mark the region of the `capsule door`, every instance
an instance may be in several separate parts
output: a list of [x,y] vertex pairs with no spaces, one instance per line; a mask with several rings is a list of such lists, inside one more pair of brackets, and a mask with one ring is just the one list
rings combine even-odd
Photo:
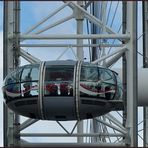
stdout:
[[72,120],[76,119],[75,110],[75,98],[73,92],[74,92],[73,87],[74,89],[74,65],[51,65],[45,64],[44,84],[44,92],[43,105],[44,109],[43,110],[45,119],[54,120]]

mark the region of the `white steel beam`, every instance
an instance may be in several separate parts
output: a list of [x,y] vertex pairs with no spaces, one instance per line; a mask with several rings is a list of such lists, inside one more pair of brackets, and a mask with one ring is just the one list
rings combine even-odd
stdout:
[[[105,22],[106,14],[101,12],[104,12],[102,11],[106,12],[105,7],[101,9],[102,6],[104,6],[104,2],[100,1],[93,1],[92,5],[91,10],[90,9],[92,15],[98,19],[104,24],[103,27],[99,27],[99,26],[93,23],[91,23],[91,34],[103,34],[105,33],[105,29],[106,25]],[[97,133],[97,132],[101,133],[102,128],[101,130],[102,125],[101,125],[102,123],[97,122],[96,118],[95,118],[91,120],[91,127],[92,127],[90,131],[90,132]],[[99,49],[101,53],[103,48],[104,49],[105,48],[100,46],[99,48],[94,47],[91,49],[92,53],[92,56],[91,61],[98,60],[96,59],[100,58],[99,51]],[[103,141],[101,136],[97,137],[93,137],[91,138],[92,142],[93,143],[101,141]],[[104,44],[105,44],[103,40],[99,39],[92,39],[91,41],[92,45],[94,43],[100,44],[102,42]]]
[[[136,49],[133,43],[134,39],[134,27],[135,20],[133,20],[134,16],[133,10],[134,11],[133,5],[131,5],[135,2],[127,2],[128,4],[127,14],[128,14],[127,18],[127,22],[129,21],[127,28],[127,34],[117,34],[110,28],[104,25],[104,23],[89,13],[82,7],[83,5],[82,1],[77,3],[77,4],[73,2],[69,2],[63,5],[57,9],[37,24],[29,29],[24,35],[16,36],[12,34],[9,35],[9,42],[8,46],[11,47],[12,43],[15,38],[26,39],[46,40],[49,39],[53,40],[54,39],[65,39],[67,40],[72,39],[76,39],[77,44],[71,44],[77,46],[77,54],[78,60],[83,60],[84,56],[83,55],[83,49],[84,45],[88,48],[88,46],[93,47],[93,46],[100,47],[100,46],[105,47],[109,45],[105,44],[95,44],[95,45],[83,44],[83,39],[118,39],[122,41],[126,42],[129,50],[127,56],[129,74],[132,74],[128,78],[129,82],[128,83],[128,111],[129,113],[126,126],[129,131],[131,139],[131,146],[136,146],[137,139],[134,139],[136,131],[134,126],[136,125],[135,121],[136,115],[136,101],[134,104],[134,96],[136,99],[136,95],[134,92],[134,87],[136,91],[137,84],[133,82],[136,77],[136,68],[133,66],[136,62],[133,57],[136,53],[132,49]],[[104,130],[107,132],[101,133],[97,133],[83,134],[83,128],[82,121],[78,126],[78,134],[66,132],[69,134],[59,134],[53,133],[55,134],[35,133],[21,133],[16,136],[33,136],[37,137],[42,136],[54,136],[52,137],[66,136],[66,137],[71,135],[75,137],[76,135],[78,138],[78,143],[72,143],[68,144],[62,143],[33,143],[22,143],[22,146],[36,146],[34,147],[41,146],[71,146],[69,147],[76,146],[85,147],[89,146],[93,147],[94,146],[125,146],[125,143],[111,143],[101,143],[99,140],[99,143],[82,143],[84,139],[82,137],[84,136],[89,137],[89,135],[96,137],[97,136],[103,136],[118,137],[126,136],[127,132],[121,125],[121,124],[111,117],[108,117],[112,123],[116,123],[117,127],[102,120],[98,119],[99,122],[116,130],[121,133],[108,133],[107,129]],[[55,26],[60,24],[69,19],[73,17],[73,16],[69,16],[54,23],[49,26],[38,31],[36,35],[26,35],[33,31],[39,26],[56,14],[68,5],[72,8],[74,12],[74,17],[76,18],[77,24],[77,29],[76,34],[54,35],[56,34],[44,35],[37,35]],[[105,31],[111,34],[101,34],[89,35],[83,34],[83,19],[86,18],[98,26],[102,28],[104,27]],[[94,64],[104,60],[105,59],[110,57],[116,55],[116,61],[119,54],[123,54],[127,50],[125,45],[119,50],[114,52],[107,56],[103,56],[101,59],[97,59]],[[40,60],[34,57],[23,50],[21,50],[19,54],[24,58],[32,63],[40,62]],[[21,131],[35,122],[36,120],[29,119],[21,125],[19,131]],[[66,46],[66,44],[61,44],[57,45],[51,44],[39,44],[38,47],[60,47],[60,45]],[[13,141],[13,137],[15,133],[11,127],[9,132],[8,130],[8,134],[11,138],[9,142],[7,141],[10,145],[5,146],[10,146]],[[10,113],[9,124],[12,126],[13,117]],[[38,45],[28,44],[20,45],[23,46],[35,47]],[[8,66],[11,70],[15,67],[11,67],[12,63]],[[12,19],[10,19],[11,25],[14,23]],[[12,18],[12,9],[9,14]],[[13,52],[9,52],[11,57]],[[9,62],[12,62],[12,56]],[[10,32],[12,33],[12,26],[11,28]],[[4,45],[6,46],[7,41]],[[132,68],[132,70],[129,69]],[[133,87],[130,86],[133,85]],[[124,45],[119,45],[122,46]]]
[[65,17],[62,19],[47,26],[33,33],[34,34],[39,34],[44,32],[54,27],[56,27],[56,26],[66,22],[67,21],[68,21],[73,18],[74,18],[74,17],[73,13],[72,15],[70,15],[66,17]]
[[118,61],[123,55],[123,53],[118,53],[118,54],[114,56],[114,57],[109,60],[105,62],[105,66],[108,67],[109,67]]
[[33,63],[38,63],[42,61],[40,60],[27,52],[25,50],[21,49],[20,50],[20,56],[27,60],[28,62]]
[[121,128],[122,130],[126,131],[126,128],[124,127],[123,126],[121,122],[120,122],[113,116],[109,113],[105,115],[104,116],[117,126]]
[[87,133],[89,134],[83,133],[82,134],[76,133],[78,134],[74,133],[73,134],[67,133],[68,134],[64,133],[59,133],[61,134],[57,133],[20,133],[20,136],[23,137],[95,137],[104,136],[109,137],[107,136],[114,137],[118,137],[116,136],[124,137],[124,134],[120,133],[103,133],[99,132],[101,133]]
[[110,147],[108,146],[115,147],[121,147],[125,146],[124,143],[119,142],[121,143],[28,143],[30,142],[26,143],[22,142],[24,147],[53,147],[51,148],[55,147],[59,148],[61,147],[65,148],[65,147],[69,148],[70,146],[70,148],[75,147],[82,148],[80,147],[84,148],[89,147],[89,148],[91,147],[95,147],[97,148],[102,146],[105,147]]
[[132,146],[137,147],[137,141],[138,143],[137,135],[138,137],[137,126],[137,101],[138,93],[137,95],[138,90],[137,85],[138,85],[137,78],[137,2],[135,1],[127,1],[127,8],[126,12],[127,16],[127,20],[126,31],[130,33],[131,37],[129,42],[127,44],[127,48],[130,49],[126,52],[127,66],[127,81],[126,79],[127,85],[126,89],[127,91],[127,113],[126,128],[129,129],[129,133],[130,139],[126,139],[129,140],[129,145]]
[[23,130],[29,126],[37,122],[38,121],[40,120],[34,119],[29,119],[25,121],[19,126],[19,130],[17,131],[22,131]]
[[[102,3],[102,21],[103,25],[102,32],[104,35],[106,32],[106,26],[105,28],[106,20],[106,1],[105,1],[103,2]],[[106,55],[105,50],[105,49],[103,46],[101,50],[102,52],[101,56],[105,56]],[[105,65],[106,61],[107,60],[104,60],[102,66],[106,67],[106,63]],[[102,41],[105,42],[105,40]]]
[[60,11],[65,8],[68,4],[69,3],[66,3],[64,4],[60,7],[55,10],[46,17],[44,18],[35,25],[33,26],[29,29],[27,29],[29,30],[24,33],[24,34],[28,34],[32,32],[34,30],[39,26],[41,25],[49,19],[55,15]]
[[127,134],[127,131],[113,125],[112,125],[105,121],[98,118],[96,118],[97,121],[111,128],[116,130],[116,131],[120,132],[125,135]]
[[125,44],[125,46],[119,49],[118,50],[111,53],[96,60],[90,63],[94,64],[98,63],[102,61],[115,55],[119,53],[123,53],[127,50],[127,46]]
[[[52,39],[50,40],[57,39],[119,39],[124,41],[128,41],[130,38],[130,34],[88,34],[90,35],[86,34],[57,34],[59,35],[55,34],[51,34],[49,35],[20,35],[20,39],[29,39],[33,40],[34,39],[43,40]],[[8,37],[11,39],[14,37],[12,36]]]
[[75,129],[78,124],[79,121],[77,121],[73,127],[73,128],[70,132],[59,122],[61,121],[56,121],[62,128],[68,135],[74,134],[73,133]]
[[57,56],[59,57],[55,60],[58,60],[67,52],[69,48],[67,48],[59,55],[61,56]]
[[[104,25],[103,27],[103,22],[101,21],[97,18],[89,13],[83,8],[77,4],[73,2],[72,2],[68,4],[73,10],[76,8],[77,8],[83,12],[85,17],[90,21],[97,25],[98,27],[102,27],[103,29]],[[115,34],[115,32],[110,28],[106,26],[105,25],[106,30],[108,33],[112,33]]]
[[96,44],[84,44],[80,45],[76,44],[26,44],[22,43],[21,45],[20,43],[20,47],[122,47],[126,44],[106,44],[102,43]]
[[[82,35],[83,33],[83,21],[84,19],[83,14],[79,9],[75,9],[75,17],[77,25],[76,28],[77,26],[77,35]],[[83,61],[84,59],[84,54],[83,47],[81,46],[79,47],[77,47],[77,53],[76,51],[78,61]],[[77,127],[77,133],[82,134],[83,134],[83,121],[79,121]],[[77,45],[82,45],[83,43],[83,39],[79,38],[77,38]],[[84,142],[83,139],[84,141],[83,137],[78,137],[77,140],[78,143],[82,143]],[[77,3],[79,7],[83,6],[83,1],[77,1]],[[77,103],[79,104],[79,100]],[[79,92],[78,94],[80,95]],[[78,79],[79,81],[79,78]],[[79,105],[78,106],[79,108]]]
[[[3,74],[4,78],[5,78],[7,74],[8,74],[18,66],[19,62],[18,54],[19,50],[19,45],[18,47],[19,42],[18,38],[19,32],[19,2],[13,1],[4,1],[4,34],[3,38],[4,44],[3,42],[4,47],[3,48]],[[4,132],[3,130],[4,136],[4,147],[13,147],[18,145],[19,143],[19,137],[16,133],[19,124],[19,120],[18,116],[7,107],[5,103],[4,105],[4,114],[3,118],[4,122],[3,127],[4,125]],[[16,38],[13,39],[15,40],[9,40],[8,37],[10,33],[11,35],[15,34]]]

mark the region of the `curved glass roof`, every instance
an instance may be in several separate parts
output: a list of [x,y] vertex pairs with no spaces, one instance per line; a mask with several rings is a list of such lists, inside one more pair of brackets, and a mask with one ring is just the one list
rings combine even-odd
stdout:
[[44,85],[43,90],[44,88],[44,95],[53,96],[64,96],[74,96],[72,95],[76,93],[74,88],[76,83],[80,83],[79,84],[80,97],[89,97],[108,100],[118,100],[122,99],[122,86],[121,82],[116,73],[108,69],[100,67],[87,63],[82,63],[82,64],[80,68],[80,81],[78,82],[75,81],[76,73],[75,68],[76,62],[71,60],[66,60],[68,61],[52,61],[46,62],[43,70],[46,72],[40,72],[40,64],[32,64],[23,66],[19,68],[13,72],[8,75],[5,79],[3,88],[6,100],[17,97],[33,97],[38,95],[39,94],[39,82],[41,83],[39,74],[43,73],[43,81],[40,85]]

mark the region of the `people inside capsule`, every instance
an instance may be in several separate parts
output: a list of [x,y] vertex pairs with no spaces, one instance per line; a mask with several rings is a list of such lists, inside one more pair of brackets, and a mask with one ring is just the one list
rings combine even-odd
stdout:
[[72,68],[68,67],[63,68],[65,67],[59,68],[61,67],[55,67],[57,68],[53,67],[47,66],[45,74],[45,89],[46,87],[45,93],[46,97],[47,95],[50,96],[72,96],[73,94],[73,72],[74,72]]
[[23,67],[22,72],[20,78],[21,84],[20,88],[21,86],[21,96],[25,98],[33,97],[38,95],[38,89],[39,73],[39,65],[37,64],[33,65],[34,66],[30,65],[27,65]]
[[[8,74],[4,81],[3,92],[5,101],[9,108],[21,115],[32,118],[47,120],[77,120],[90,118],[102,115],[114,109],[120,109],[123,107],[119,104],[123,101],[116,101],[120,103],[115,107],[116,100],[121,100],[123,91],[121,82],[118,78],[117,74],[111,70],[87,63],[83,62],[82,65],[78,65],[74,60],[71,64],[69,61],[64,61],[62,64],[58,61],[54,61],[52,62],[45,62],[41,70],[41,64],[32,64],[23,66]],[[110,100],[115,100],[113,102]]]
[[[80,97],[86,97],[102,99],[109,100],[117,100],[121,99],[122,93],[122,86],[120,81],[116,73],[108,69],[103,68],[92,65],[86,64],[82,64],[80,74],[80,80],[79,85]],[[27,98],[31,97],[38,96],[39,92],[38,88],[39,84],[39,64],[38,64],[33,66],[31,65],[27,65],[13,72],[6,77],[4,87],[3,86],[4,93],[4,97],[8,99],[7,100],[15,98],[23,98],[21,97]],[[74,67],[68,66],[46,66],[45,74],[44,79],[44,95],[47,96],[73,96],[75,90],[73,89],[74,85],[74,74]]]
[[[117,78],[116,74],[110,70],[103,68],[95,66],[86,65],[82,65],[81,67],[80,78],[79,91],[80,89],[80,97],[86,97],[84,96],[109,100],[114,99],[120,98],[121,91],[122,87],[121,84]],[[39,67],[39,65],[35,65],[34,67],[30,66],[26,66],[22,69],[18,71],[14,72],[7,76],[5,81],[5,85],[4,87],[6,96],[14,98],[15,97],[28,97],[33,95],[38,95]],[[60,68],[60,66],[56,67],[47,66],[46,69],[45,74],[44,91],[45,95],[52,96],[73,96],[73,87],[74,69],[71,67],[65,67]]]
[[82,66],[81,70],[80,85],[80,96],[94,97],[97,98],[109,100],[114,99],[115,93],[117,87],[115,74],[111,71],[110,70],[99,67],[100,68],[93,66]]
[[30,72],[25,78],[26,83],[23,84],[24,89],[25,87],[23,94],[24,92],[24,97],[29,97],[31,95],[30,92],[32,86],[31,81],[32,83],[32,77],[31,79]]

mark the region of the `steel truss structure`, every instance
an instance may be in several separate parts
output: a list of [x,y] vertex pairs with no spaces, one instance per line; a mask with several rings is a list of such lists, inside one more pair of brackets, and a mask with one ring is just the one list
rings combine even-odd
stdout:
[[[92,146],[138,146],[138,140],[137,105],[137,1],[130,1],[122,2],[122,15],[123,13],[122,28],[123,32],[121,33],[114,31],[111,26],[107,25],[108,18],[106,10],[107,2],[95,2],[94,6],[98,6],[94,12],[99,10],[100,17],[88,10],[91,6],[93,8],[93,2],[89,1],[65,1],[56,9],[25,32],[23,34],[20,30],[20,14],[21,10],[20,5],[21,1],[4,1],[4,77],[11,71],[20,65],[20,56],[31,63],[40,62],[40,59],[27,52],[25,48],[39,47],[43,48],[48,47],[63,47],[65,48],[61,54],[57,59],[59,59],[69,50],[71,50],[76,60],[84,60],[85,47],[92,49],[90,61],[95,64],[97,63],[103,66],[109,67],[122,58],[123,60],[123,67],[122,65],[124,88],[126,91],[124,95],[125,100],[125,110],[122,112],[110,113],[92,120],[79,121],[75,121],[70,131],[63,123],[55,120],[55,124],[62,128],[64,132],[60,133],[54,133],[50,132],[46,133],[41,133],[23,132],[26,128],[30,127],[39,121],[35,119],[27,119],[21,123],[20,116],[11,111],[4,104],[4,146],[45,146],[80,146]],[[74,19],[76,23],[76,34],[55,34],[47,33],[45,32],[72,19]],[[30,142],[25,139],[25,137],[75,137],[76,140],[69,142],[38,142]],[[45,26],[41,27],[43,23],[44,23],[67,7],[71,10],[71,14]],[[85,19],[89,24],[90,22],[92,30],[86,33],[83,32],[84,28],[84,23]],[[37,43],[37,41],[44,41],[46,40],[61,40],[65,42],[55,44],[51,43]],[[105,48],[110,48],[114,47],[115,51],[106,53]],[[106,40],[117,40],[116,45],[110,42],[106,42]],[[75,42],[71,43],[67,43],[66,40],[74,40]],[[34,40],[36,41],[32,43],[24,42]],[[99,57],[96,53],[101,52]],[[89,40],[89,42],[85,42],[85,40]],[[147,139],[148,135],[144,137]]]

